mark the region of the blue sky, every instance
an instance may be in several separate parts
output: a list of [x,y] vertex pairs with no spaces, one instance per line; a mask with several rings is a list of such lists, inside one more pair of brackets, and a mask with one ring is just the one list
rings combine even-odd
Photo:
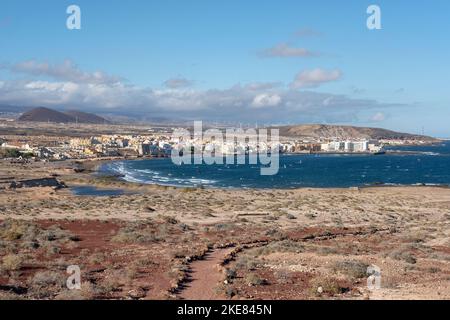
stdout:
[[[450,80],[450,40],[450,3],[446,0],[335,1],[331,0],[306,1],[232,0],[107,1],[3,0],[0,5],[0,104],[41,105],[64,108],[74,107],[87,110],[102,111],[130,110],[152,115],[186,118],[284,123],[319,122],[377,126],[419,133],[424,126],[427,134],[450,137],[450,95],[448,91]],[[71,3],[81,7],[82,30],[67,30],[66,25],[66,9]],[[368,30],[366,26],[366,9],[372,3],[381,7],[382,30]]]

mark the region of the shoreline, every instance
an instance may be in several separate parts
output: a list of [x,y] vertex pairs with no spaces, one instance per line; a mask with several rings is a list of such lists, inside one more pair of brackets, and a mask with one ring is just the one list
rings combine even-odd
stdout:
[[[160,183],[150,180],[143,182],[135,182],[122,179],[124,175],[119,173],[115,174],[112,172],[105,172],[99,175],[99,169],[101,165],[117,162],[128,161],[136,161],[164,159],[168,157],[135,157],[131,158],[98,159],[93,167],[91,164],[89,172],[94,173],[91,177],[97,180],[103,177],[115,182],[129,186],[133,188],[145,186],[152,186],[168,188],[185,189],[187,188],[191,189],[222,190],[251,190],[255,191],[274,190],[302,190],[306,189],[321,190],[340,190],[357,189],[380,188],[403,188],[407,187],[414,188],[420,187],[450,188],[450,183],[432,183],[416,182],[408,184],[375,182],[368,184],[358,184],[347,186],[334,186],[326,187],[322,186],[278,187],[253,187],[231,186],[217,186],[205,184],[189,185],[183,185],[167,183]],[[427,152],[407,151],[388,151],[387,155],[427,155]],[[281,156],[310,155],[306,154],[289,153]],[[345,155],[369,155],[366,153],[345,153]],[[317,153],[327,155],[331,154],[344,155],[344,153]],[[95,170],[91,170],[94,166]]]
[[186,189],[225,190],[262,191],[279,190],[283,191],[302,190],[341,190],[358,189],[385,188],[436,188],[445,189],[450,188],[450,184],[426,183],[399,184],[385,183],[376,183],[362,185],[344,186],[339,187],[333,186],[329,187],[299,186],[279,188],[273,187],[246,187],[234,186],[230,187],[222,186],[212,186],[204,184],[182,186],[184,185],[158,183],[153,181],[143,182],[134,182],[125,180],[120,174],[115,175],[112,173],[99,174],[100,167],[105,164],[123,161],[138,161],[164,159],[164,157],[110,157],[106,158],[85,159],[77,160],[72,159],[60,161],[41,163],[31,163],[22,165],[21,169],[30,169],[37,166],[42,172],[39,176],[32,170],[32,174],[15,176],[12,173],[10,177],[19,180],[54,177],[70,185],[81,186],[87,186],[124,189],[133,190],[144,188],[171,188],[181,190]]
[[[364,185],[358,185],[343,187],[316,187],[312,186],[279,188],[251,187],[226,187],[220,186],[198,185],[185,186],[172,184],[164,184],[152,182],[143,183],[128,181],[126,180],[120,175],[107,174],[103,175],[95,175],[100,171],[92,171],[90,177],[97,181],[101,181],[103,185],[105,181],[100,178],[106,178],[113,183],[118,183],[123,184],[123,187],[129,187],[133,189],[145,187],[150,187],[173,188],[180,190],[185,189],[216,190],[231,191],[235,190],[254,191],[266,191],[277,190],[281,191],[310,190],[353,190],[380,188],[435,188],[446,189],[450,188],[450,184],[419,183],[411,184],[376,183]],[[134,159],[137,160],[149,160],[147,159]],[[114,161],[107,161],[104,163],[112,162]],[[88,186],[93,186],[89,184],[85,184]],[[110,184],[106,184],[107,188]]]

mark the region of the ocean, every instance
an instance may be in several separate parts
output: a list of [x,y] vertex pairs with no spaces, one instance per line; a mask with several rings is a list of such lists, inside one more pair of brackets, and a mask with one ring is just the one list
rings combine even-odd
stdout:
[[306,187],[317,188],[356,187],[375,185],[414,185],[418,184],[450,186],[450,140],[439,145],[433,146],[415,146],[391,147],[390,150],[413,152],[407,153],[377,155],[363,154],[329,155],[321,154],[281,155],[278,175],[271,176],[260,176],[260,166],[247,164],[243,165],[228,164],[220,165],[174,165],[170,158],[118,161],[104,164],[99,169],[99,174],[113,175],[121,175],[124,180],[137,183],[189,187],[242,188],[253,188],[260,189],[273,188],[286,189]]

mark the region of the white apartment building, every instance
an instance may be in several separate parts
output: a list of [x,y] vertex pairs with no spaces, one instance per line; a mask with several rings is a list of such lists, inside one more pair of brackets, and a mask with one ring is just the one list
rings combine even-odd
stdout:
[[348,140],[344,141],[334,141],[327,143],[321,143],[321,151],[330,152],[366,152],[371,151],[371,145],[375,151],[375,144],[370,144],[369,140],[363,140],[357,141]]

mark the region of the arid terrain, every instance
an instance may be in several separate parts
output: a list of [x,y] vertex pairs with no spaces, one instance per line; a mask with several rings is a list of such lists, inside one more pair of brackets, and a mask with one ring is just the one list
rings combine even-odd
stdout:
[[[7,188],[0,191],[0,299],[450,299],[450,189],[434,187],[392,187],[353,189],[245,190],[194,189],[131,184],[109,177],[97,178],[91,173],[97,162],[78,163],[71,161],[19,164],[3,160],[0,165],[0,176],[4,178],[25,179],[53,177],[70,188],[37,187]],[[126,191],[125,195],[101,197],[72,195],[70,186],[91,185],[101,188],[118,188]],[[82,290],[67,290],[65,283],[67,278],[66,267],[77,264],[81,270]],[[366,269],[372,264],[381,269],[381,289],[368,290]],[[83,173],[73,171],[81,166],[86,169]]]

